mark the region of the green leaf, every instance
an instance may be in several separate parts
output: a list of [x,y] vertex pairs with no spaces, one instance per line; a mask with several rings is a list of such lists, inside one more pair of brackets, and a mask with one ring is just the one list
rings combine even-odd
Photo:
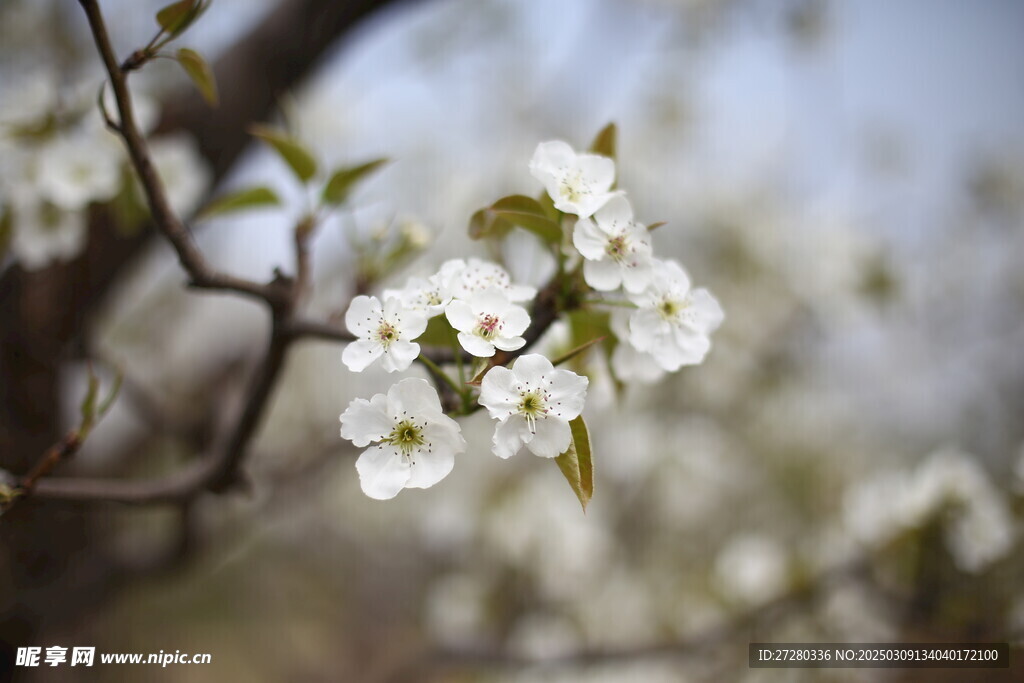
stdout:
[[615,123],[610,123],[597,134],[590,147],[590,152],[615,159],[616,157],[616,149],[617,129]]
[[254,125],[249,128],[249,132],[271,146],[292,170],[299,179],[304,183],[311,179],[317,171],[317,162],[310,152],[299,142],[284,132],[267,126]]
[[473,239],[504,234],[513,226],[519,226],[535,234],[548,243],[557,244],[561,242],[562,232],[558,223],[550,218],[541,204],[533,198],[523,195],[513,195],[498,200],[489,207],[478,211],[471,217],[469,233]]
[[355,166],[336,169],[332,174],[323,191],[322,197],[325,204],[336,205],[343,203],[347,198],[355,184],[374,172],[388,162],[388,159],[380,158]]
[[98,418],[101,418],[109,411],[120,392],[123,382],[124,375],[122,371],[118,369],[113,385],[107,395],[97,408],[96,412]]
[[647,231],[653,231],[662,226],[667,224],[665,221],[658,221],[647,226]]
[[487,237],[494,237],[504,235],[514,227],[502,219],[488,207],[475,211],[470,220],[468,232],[470,237],[475,240]]
[[217,107],[219,102],[216,80],[212,70],[206,61],[199,53],[187,48],[180,48],[177,53],[177,60],[187,74],[192,80],[205,101],[212,107]]
[[593,346],[602,342],[608,337],[606,336],[602,336],[590,340],[582,344],[581,344],[552,360],[552,365],[557,366],[574,358],[581,354]]
[[96,418],[96,402],[98,394],[99,382],[90,365],[88,369],[88,380],[87,391],[80,406],[81,419],[81,431],[86,432],[89,430]]
[[439,347],[450,347],[452,343],[452,339],[454,331],[447,319],[443,314],[429,319],[427,326],[423,334],[416,338],[416,342],[423,345]]
[[538,197],[538,203],[542,208],[547,216],[557,223],[559,223],[563,214],[559,210],[555,208],[554,203],[547,191],[542,191]]
[[181,0],[166,6],[157,12],[156,19],[161,28],[172,38],[179,35],[191,25],[207,8],[209,3],[198,0]]
[[581,503],[584,512],[593,495],[594,488],[592,455],[589,432],[582,416],[578,416],[569,422],[573,439],[568,450],[555,458],[556,463]]
[[226,194],[219,197],[198,212],[197,218],[204,218],[256,208],[279,205],[280,201],[275,192],[267,187],[259,186],[244,189]]

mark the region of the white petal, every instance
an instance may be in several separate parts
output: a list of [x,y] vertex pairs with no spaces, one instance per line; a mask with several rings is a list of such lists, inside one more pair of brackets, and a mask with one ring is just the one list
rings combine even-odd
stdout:
[[513,351],[519,349],[526,345],[526,340],[520,336],[504,336],[496,338],[492,341],[494,347],[502,351]]
[[606,257],[605,249],[609,238],[606,232],[602,230],[589,218],[582,218],[577,221],[573,233],[573,244],[583,257],[590,260],[600,260]]
[[554,458],[566,451],[571,443],[571,431],[568,422],[554,418],[546,418],[536,421],[536,430],[526,445],[531,452],[541,457]]
[[710,340],[705,336],[695,336],[680,339],[677,337],[676,342],[682,341],[684,343],[667,343],[661,344],[652,350],[652,355],[661,367],[668,371],[673,372],[685,365],[694,365],[702,363],[710,347]]
[[582,154],[577,157],[577,164],[587,183],[593,187],[595,193],[604,193],[609,191],[615,179],[615,163],[611,158],[592,154]]
[[530,317],[525,308],[515,305],[510,305],[501,317],[504,324],[503,331],[504,336],[517,336],[523,334],[530,324]]
[[705,289],[701,288],[691,292],[690,297],[689,320],[687,321],[692,328],[703,333],[710,333],[719,327],[724,319],[724,314],[718,301]]
[[387,350],[383,355],[382,364],[383,369],[387,372],[403,371],[409,368],[412,363],[420,353],[420,346],[418,343],[399,340],[391,343]]
[[657,311],[649,308],[644,308],[638,310],[631,315],[629,324],[630,328],[629,342],[640,351],[651,351],[661,338],[670,334],[671,326]]
[[588,285],[599,291],[611,291],[616,289],[622,284],[622,267],[610,258],[598,261],[590,260],[584,261],[583,267],[584,279]]
[[476,335],[465,332],[458,332],[458,339],[462,347],[469,353],[477,357],[492,357],[495,352],[495,348],[493,344]]
[[472,308],[466,301],[456,299],[451,302],[445,310],[446,317],[449,322],[455,329],[463,332],[467,332],[475,328],[477,321],[477,317]]
[[621,380],[646,384],[654,383],[663,377],[664,371],[651,354],[639,351],[623,339],[616,347],[611,358],[611,364],[615,376]]
[[361,337],[368,337],[377,330],[383,313],[380,302],[374,297],[361,295],[353,298],[347,311],[345,317],[346,326],[351,333]]
[[460,275],[467,265],[463,259],[451,259],[443,262],[435,276],[446,287],[450,287],[454,279]]
[[530,436],[525,420],[518,416],[513,416],[497,424],[492,440],[492,451],[499,457],[506,459],[517,453],[524,443],[524,436]]
[[411,476],[409,461],[395,447],[385,444],[365,450],[356,462],[356,468],[360,478],[360,484],[363,491],[369,497],[381,500],[391,499],[405,487]]
[[532,386],[536,387],[540,385],[542,377],[549,375],[554,369],[551,361],[542,355],[538,354],[527,354],[518,358],[515,362],[513,369],[516,376],[520,381],[529,383]]
[[379,441],[388,436],[394,427],[394,421],[386,409],[387,400],[383,394],[378,394],[370,400],[362,399],[354,399],[340,416],[341,428],[340,433],[341,437],[352,441],[355,446],[363,447],[374,441]]
[[543,182],[544,178],[538,176],[539,173],[550,175],[557,173],[561,170],[576,165],[577,159],[576,153],[568,143],[556,140],[543,142],[538,145],[529,163],[530,173]]
[[481,384],[481,390],[478,402],[486,408],[492,418],[504,419],[510,414],[518,399],[516,388],[518,381],[515,373],[505,367],[497,366],[492,368],[485,374]]
[[635,294],[640,293],[651,284],[653,275],[653,270],[648,259],[643,259],[634,265],[630,267],[623,268],[621,273],[623,285],[627,292]]
[[690,280],[686,272],[680,264],[673,260],[664,260],[653,259],[654,272],[653,283],[660,292],[677,292],[680,296],[686,294],[690,288]]
[[405,486],[411,488],[429,488],[443,479],[451,472],[454,466],[455,456],[454,452],[450,450],[433,450],[429,452],[421,449],[418,453],[413,455],[413,460],[411,466],[411,475]]
[[428,321],[428,316],[426,312],[414,310],[406,308],[400,314],[400,324],[399,331],[402,339],[411,340],[416,339],[425,332]]
[[501,288],[491,286],[474,294],[471,298],[469,302],[475,313],[487,313],[495,315],[501,315],[510,306],[510,302],[507,296]]
[[461,428],[455,420],[445,415],[438,415],[424,427],[424,435],[427,441],[431,443],[433,450],[444,450],[456,454],[463,453],[466,449],[466,442],[461,433]]
[[633,210],[627,198],[620,194],[612,197],[595,213],[594,218],[600,228],[611,234],[618,234],[624,231],[633,221]]
[[406,378],[392,386],[387,392],[387,400],[394,412],[393,417],[398,417],[404,412],[411,416],[419,417],[425,413],[433,415],[443,413],[442,407],[436,391],[430,383],[420,378]]
[[[619,192],[595,192],[588,195],[584,195],[576,205],[572,211],[567,212],[576,214],[582,218],[590,217],[599,210],[611,199],[622,194],[620,190]],[[556,208],[560,208],[556,202]]]
[[582,411],[589,382],[588,378],[567,370],[557,369],[548,374],[548,393],[550,397],[547,405],[553,414],[566,420],[577,417]]
[[530,300],[535,297],[537,292],[536,288],[525,285],[510,284],[506,291],[506,294],[511,302],[522,302]]
[[365,340],[358,340],[348,344],[344,350],[342,356],[343,362],[351,372],[361,372],[383,354],[383,347],[378,343]]

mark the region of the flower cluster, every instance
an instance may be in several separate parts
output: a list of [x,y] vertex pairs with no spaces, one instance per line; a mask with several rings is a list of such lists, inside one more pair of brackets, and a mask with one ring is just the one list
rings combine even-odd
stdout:
[[[448,260],[431,276],[409,278],[403,288],[383,290],[382,297],[355,296],[344,319],[355,340],[346,347],[341,358],[350,371],[359,372],[378,362],[386,372],[406,371],[417,358],[461,400],[461,415],[475,412],[474,402],[498,422],[492,437],[492,453],[506,459],[524,448],[548,459],[572,452],[589,382],[587,377],[556,366],[542,354],[525,353],[531,316],[523,304],[536,296],[536,289],[513,282],[507,270],[495,263],[472,258]],[[571,226],[571,241],[578,255],[562,251],[559,275],[608,296],[621,289],[626,299],[611,301],[633,309],[627,316],[614,316],[610,323],[619,343],[611,362],[619,373],[650,381],[664,372],[701,362],[710,348],[709,334],[723,321],[721,307],[705,289],[691,290],[689,278],[678,262],[654,258],[649,229],[636,221],[625,193],[615,189],[615,160],[596,154],[577,154],[568,144],[556,141],[539,144],[530,164],[530,173],[543,183],[558,221],[538,214],[544,208],[527,197],[509,197],[516,207],[536,208],[533,218],[556,235]],[[455,455],[466,448],[457,423],[443,413],[437,392],[422,380],[407,379],[369,400],[355,399],[341,416],[341,435],[359,446],[378,444],[361,455],[356,465],[364,493],[378,499],[392,498],[405,487],[426,488],[450,473]],[[431,346],[449,345],[460,374],[456,383],[416,340],[427,335]],[[473,360],[472,375],[480,380],[468,383],[463,363]]]
[[587,285],[600,292],[611,292],[622,288],[635,310],[624,321],[622,316],[613,317],[612,330],[620,341],[612,360],[617,375],[644,381],[656,380],[663,372],[701,363],[710,349],[710,335],[722,322],[724,315],[716,299],[706,289],[691,289],[690,279],[682,266],[673,260],[654,258],[649,230],[634,219],[633,210],[624,192],[614,191],[615,169],[611,159],[593,154],[577,154],[566,142],[554,141],[539,145],[530,164],[531,174],[543,183],[556,208],[578,216],[572,235],[572,244],[583,258],[583,276]]
[[[513,283],[508,272],[495,263],[474,258],[448,260],[429,278],[411,277],[403,288],[383,290],[383,301],[373,296],[355,296],[345,316],[347,328],[358,339],[346,346],[341,358],[350,371],[360,372],[379,360],[385,372],[406,371],[422,351],[416,339],[423,335],[431,319],[440,318],[449,326],[458,346],[454,352],[482,359],[493,357],[497,351],[515,351],[527,344],[523,334],[530,325],[530,316],[522,303],[536,296],[535,288]],[[369,402],[357,398],[341,416],[342,436],[361,446],[377,440],[378,446],[365,452],[356,463],[365,494],[380,499],[390,498],[406,487],[425,488],[440,480],[451,470],[455,454],[465,449],[458,424],[443,414],[437,394],[423,380],[404,380],[396,384],[386,395],[378,394]],[[553,458],[569,448],[569,421],[580,414],[588,380],[564,369],[555,371],[548,360],[538,355],[520,357],[512,370],[498,366],[490,369],[484,377],[479,401],[498,417],[493,408],[503,401],[516,405],[506,409],[495,435],[494,453],[507,458],[525,444],[537,454]],[[516,401],[501,392],[507,383],[496,384],[502,373],[524,375],[519,384],[526,388]],[[415,390],[417,410],[410,410],[411,401],[402,397]],[[446,438],[427,438],[444,430]],[[421,469],[431,473],[430,477],[416,475]],[[571,397],[565,393],[570,385],[575,392]]]
[[[24,269],[33,270],[76,257],[86,245],[87,209],[90,204],[111,202],[125,189],[128,176],[125,155],[116,137],[109,132],[94,104],[94,89],[88,93],[62,92],[56,87],[57,75],[42,71],[31,74],[26,83],[16,79],[0,88],[0,217],[13,227],[9,249]],[[194,209],[209,184],[210,174],[190,136],[154,139],[151,149],[153,160],[164,180],[171,205],[180,213]],[[149,131],[157,121],[157,110],[150,100],[136,96],[137,119],[144,130]],[[116,112],[111,102],[107,102],[106,111]],[[142,194],[138,192],[138,205],[142,207]]]

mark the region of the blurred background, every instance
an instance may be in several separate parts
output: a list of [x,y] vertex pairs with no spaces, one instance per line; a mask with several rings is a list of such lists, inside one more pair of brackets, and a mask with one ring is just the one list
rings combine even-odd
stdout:
[[[204,221],[194,230],[215,265],[260,280],[293,262],[291,228],[306,198],[281,162],[243,132],[251,120],[286,122],[330,167],[383,156],[393,160],[324,225],[314,242],[316,291],[308,307],[319,317],[343,313],[376,245],[402,244],[417,252],[402,270],[369,277],[373,291],[433,272],[446,257],[499,256],[518,280],[541,285],[551,265],[525,232],[495,250],[465,237],[469,215],[503,195],[540,191],[526,168],[537,142],[561,138],[581,150],[610,120],[618,124],[618,177],[642,222],[668,221],[653,236],[656,253],[677,258],[727,311],[707,361],[651,384],[618,388],[598,356],[587,364],[597,490],[585,515],[554,465],[526,454],[503,462],[489,452],[492,423],[481,413],[461,421],[469,448],[443,483],[384,503],[363,496],[353,464],[358,451],[338,438],[338,416],[352,399],[384,391],[394,377],[345,370],[337,343],[305,342],[294,349],[248,460],[245,491],[145,507],[32,500],[0,519],[0,609],[6,646],[94,645],[98,652],[211,652],[212,664],[145,668],[146,680],[357,681],[924,681],[921,670],[750,670],[748,642],[1011,641],[1024,639],[1024,557],[1020,544],[1024,498],[1024,42],[1024,6],[1017,2],[764,0],[442,0],[334,3],[312,0],[219,0],[180,41],[216,62],[223,103],[212,111],[192,94],[177,64],[158,61],[132,77],[173,202],[188,214],[211,194],[251,184],[271,185],[285,200],[281,208]],[[177,470],[208,445],[260,353],[267,314],[248,300],[190,292],[171,249],[151,235],[133,183],[123,173],[123,153],[92,111],[102,74],[80,7],[69,0],[0,2],[0,195],[7,209],[0,289],[0,453],[4,468],[18,475],[75,422],[90,358],[106,380],[120,366],[126,383],[112,411],[61,476],[153,476]],[[121,57],[152,38],[159,1],[106,0],[101,3]],[[129,669],[18,669],[15,680],[120,680]],[[33,138],[25,125],[43,119],[49,128]]]

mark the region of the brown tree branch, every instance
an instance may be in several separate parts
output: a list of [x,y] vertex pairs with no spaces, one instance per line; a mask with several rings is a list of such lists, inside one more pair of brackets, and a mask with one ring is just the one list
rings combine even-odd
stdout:
[[171,208],[162,182],[154,167],[146,144],[136,122],[132,101],[127,85],[127,73],[123,71],[114,53],[101,12],[96,0],[79,0],[87,16],[94,40],[110,80],[120,118],[116,131],[124,142],[141,183],[157,229],[167,238],[174,248],[182,266],[190,276],[193,287],[232,291],[261,299],[273,307],[287,305],[288,291],[271,283],[264,285],[216,271],[210,266],[189,232]]
[[[256,431],[284,364],[290,343],[304,336],[349,340],[350,336],[323,323],[295,320],[295,310],[308,281],[309,259],[306,242],[309,232],[301,225],[296,229],[297,267],[300,276],[294,280],[277,271],[273,280],[264,284],[238,278],[218,272],[209,265],[190,233],[171,208],[161,181],[152,164],[147,145],[136,124],[125,70],[115,56],[97,0],[79,0],[86,13],[97,48],[109,76],[120,116],[116,131],[122,137],[146,195],[157,229],[172,243],[182,267],[192,277],[192,286],[230,291],[251,296],[267,303],[272,313],[272,325],[266,355],[256,370],[247,402],[235,422],[225,446],[181,471],[160,479],[138,481],[124,480],[71,480],[44,482],[34,488],[39,497],[131,503],[156,503],[188,500],[205,490],[221,492],[237,482],[239,468]],[[538,293],[533,306],[533,320],[525,335],[528,343],[520,351],[495,354],[490,365],[506,364],[523,353],[538,340],[558,316],[561,280],[557,277]]]

